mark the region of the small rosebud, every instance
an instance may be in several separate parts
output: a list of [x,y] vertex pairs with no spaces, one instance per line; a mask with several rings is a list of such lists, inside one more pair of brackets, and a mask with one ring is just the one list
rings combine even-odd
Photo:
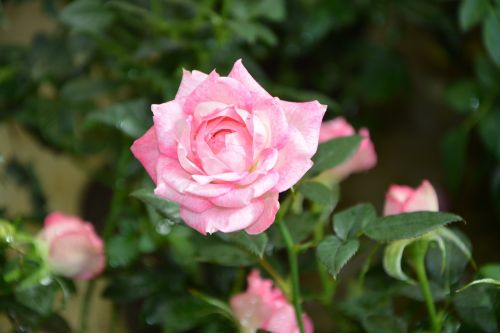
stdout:
[[81,280],[85,280],[90,279],[97,275],[104,269],[105,263],[104,249],[103,242],[95,232],[93,227],[90,223],[82,221],[79,217],[66,215],[58,212],[55,212],[48,215],[45,220],[44,227],[38,236],[39,240],[47,246],[47,260],[50,268],[54,273]]

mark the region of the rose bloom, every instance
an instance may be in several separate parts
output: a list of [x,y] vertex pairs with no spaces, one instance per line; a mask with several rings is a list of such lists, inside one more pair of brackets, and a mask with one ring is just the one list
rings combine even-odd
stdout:
[[58,212],[55,212],[48,215],[45,220],[43,228],[37,237],[47,248],[47,258],[49,266],[54,273],[80,280],[85,280],[90,279],[102,272],[105,266],[104,246],[102,241],[95,232],[93,226],[89,223],[85,222],[78,217],[63,214]]
[[424,180],[416,189],[407,186],[397,185],[391,185],[386,195],[384,210],[384,215],[393,215],[406,212],[423,211],[438,211],[439,208],[437,195],[433,187],[428,180]]
[[[358,133],[362,138],[360,145],[352,157],[348,160],[326,172],[326,176],[329,176],[339,181],[347,177],[351,174],[366,171],[374,167],[377,162],[377,157],[373,143],[372,143],[368,129],[362,127]],[[354,128],[342,117],[338,117],[334,119],[323,123],[321,127],[319,142],[321,143],[335,138],[349,136],[356,134]]]
[[[292,305],[288,303],[281,290],[273,287],[272,280],[261,278],[258,270],[253,270],[248,277],[248,287],[246,292],[233,296],[230,300],[231,309],[245,331],[249,333],[254,332],[258,329],[266,330],[272,333],[298,333],[299,331],[294,309]],[[313,325],[307,314],[302,314],[305,332],[308,333],[313,333]]]
[[252,77],[239,59],[227,77],[222,77],[214,71],[207,75],[198,71],[184,71],[181,83],[174,100],[161,104],[152,106],[154,124],[142,137],[135,141],[131,148],[132,152],[145,168],[156,185],[154,192],[159,197],[176,202],[180,205],[180,215],[186,224],[204,234],[218,231],[229,232],[245,229],[248,234],[260,234],[272,224],[279,206],[278,193],[287,190],[299,180],[312,165],[311,158],[317,150],[320,126],[326,107],[315,101],[300,103],[283,101],[267,93]]

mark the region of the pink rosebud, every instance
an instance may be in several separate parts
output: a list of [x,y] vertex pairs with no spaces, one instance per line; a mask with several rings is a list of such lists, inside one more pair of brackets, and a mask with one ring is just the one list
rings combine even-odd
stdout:
[[[248,277],[248,287],[246,292],[233,296],[230,301],[231,309],[243,328],[248,332],[254,332],[258,329],[262,329],[274,333],[299,333],[298,325],[296,320],[294,308],[290,305],[280,289],[273,288],[272,280],[261,278],[258,270],[253,270]],[[313,324],[309,317],[303,313],[303,318],[305,333],[313,333]]]
[[[337,181],[341,180],[353,173],[357,173],[369,170],[375,166],[377,162],[377,157],[373,143],[372,143],[368,129],[363,128],[357,133],[363,138],[357,150],[351,158],[340,165],[326,172]],[[320,134],[320,143],[336,138],[341,137],[350,136],[356,134],[354,128],[342,117],[338,117],[322,124]]]
[[408,186],[396,185],[391,185],[386,195],[386,199],[384,209],[384,215],[393,215],[405,212],[424,211],[439,211],[438,199],[435,190],[428,180],[424,180],[418,188],[414,189]]
[[312,165],[311,158],[317,150],[321,121],[327,107],[315,101],[300,103],[287,102],[271,96],[253,79],[239,59],[226,78],[213,71],[209,75],[196,71],[185,71],[178,91],[174,100],[152,106],[154,125],[140,138],[135,141],[131,148],[134,155],[142,164],[156,185],[154,192],[159,197],[176,202],[180,205],[180,215],[186,224],[204,234],[218,231],[231,232],[244,229],[248,234],[260,234],[272,224],[279,206],[278,193],[287,190],[299,180]]
[[93,226],[89,223],[85,222],[78,217],[66,215],[55,211],[47,216],[44,223],[44,227],[37,237],[46,244],[48,252],[47,260],[52,271],[58,274],[80,280],[85,280],[90,279],[100,273],[105,268],[105,259],[103,242],[95,232]]

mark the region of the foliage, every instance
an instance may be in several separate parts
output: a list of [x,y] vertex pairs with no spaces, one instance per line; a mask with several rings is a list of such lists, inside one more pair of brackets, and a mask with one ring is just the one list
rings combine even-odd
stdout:
[[[316,99],[329,106],[327,119],[340,114],[371,127],[379,138],[396,118],[408,122],[401,111],[408,106],[409,91],[422,89],[419,74],[424,62],[432,69],[432,78],[424,83],[439,82],[436,91],[429,92],[447,112],[423,121],[425,128],[439,122],[443,170],[453,207],[462,213],[459,196],[473,188],[493,219],[500,214],[500,1],[476,0],[445,2],[408,0],[370,1],[242,0],[150,0],[95,0],[43,1],[43,12],[57,27],[50,33],[37,33],[28,45],[0,43],[0,120],[26,128],[43,146],[85,164],[96,157],[101,165],[84,171],[104,190],[94,199],[104,208],[95,221],[106,244],[107,264],[103,297],[113,302],[115,314],[133,332],[234,332],[236,326],[226,301],[244,288],[247,269],[258,266],[290,295],[292,289],[284,256],[287,245],[276,223],[266,233],[252,237],[243,232],[202,236],[181,223],[176,204],[154,197],[147,176],[129,152],[130,144],[152,124],[148,106],[174,97],[183,68],[224,72],[239,57],[269,91],[283,99],[300,100]],[[316,175],[343,162],[355,152],[361,141],[357,135],[321,143],[314,158],[315,165],[301,182],[282,199],[281,222],[289,231],[302,273],[318,272],[317,277],[304,277],[303,298],[306,310],[321,305],[335,320],[328,332],[389,332],[424,331],[432,326],[424,312],[426,295],[420,288],[415,252],[425,245],[424,259],[429,288],[438,307],[436,317],[443,332],[497,332],[500,321],[499,264],[480,265],[475,274],[468,238],[450,227],[461,227],[462,218],[457,214],[421,212],[379,218],[373,205],[362,203],[346,208],[340,197],[339,185],[325,185]],[[74,282],[51,274],[33,232],[47,214],[47,203],[38,178],[26,161],[6,160],[5,175],[30,191],[34,209],[29,216],[11,216],[5,208],[0,225],[0,313],[10,320],[14,332],[76,332],[59,313],[67,299],[76,292]],[[0,26],[9,22],[0,3]],[[7,5],[18,6],[22,1],[7,1]],[[490,229],[485,220],[474,222]],[[335,295],[337,284],[345,292]],[[82,214],[95,216],[92,208]],[[314,321],[323,319],[311,312]],[[384,247],[383,258],[376,255]]]

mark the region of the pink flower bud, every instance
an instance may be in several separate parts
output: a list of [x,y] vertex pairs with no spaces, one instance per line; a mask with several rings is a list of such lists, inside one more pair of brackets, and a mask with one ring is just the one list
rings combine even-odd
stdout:
[[436,193],[429,181],[424,180],[418,188],[414,189],[408,186],[396,185],[391,185],[386,195],[386,199],[384,209],[384,215],[393,215],[405,212],[424,211],[438,211],[439,209],[438,201]]
[[[248,277],[248,287],[246,292],[233,296],[230,301],[231,309],[243,328],[248,332],[253,332],[258,329],[262,329],[274,333],[298,333],[299,331],[295,315],[294,309],[288,302],[281,290],[273,287],[272,280],[261,278],[258,270],[253,270]],[[306,333],[313,333],[313,324],[307,315],[303,314],[304,329]]]
[[41,242],[45,243],[48,251],[47,258],[49,266],[54,273],[80,280],[85,280],[90,279],[102,272],[105,266],[104,246],[102,241],[95,232],[93,226],[89,223],[85,222],[78,217],[66,215],[55,211],[47,216],[44,223],[44,227],[38,236]]
[[[377,157],[373,143],[370,138],[369,130],[363,127],[358,133],[362,138],[360,145],[352,157],[338,166],[327,171],[327,175],[334,178],[337,182],[347,177],[351,174],[366,171],[374,167],[377,163]],[[353,127],[342,117],[338,117],[330,121],[323,123],[321,127],[319,139],[320,143],[336,138],[354,135],[356,133]]]

